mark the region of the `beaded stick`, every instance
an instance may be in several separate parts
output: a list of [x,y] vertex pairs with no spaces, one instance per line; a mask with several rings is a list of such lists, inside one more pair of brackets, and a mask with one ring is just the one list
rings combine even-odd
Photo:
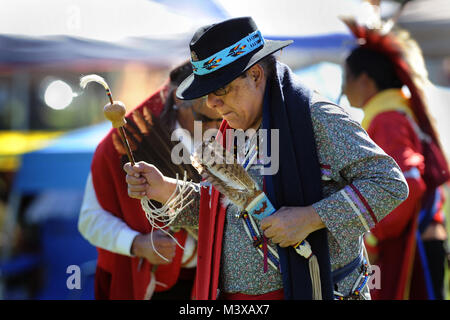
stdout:
[[101,77],[94,74],[93,74],[82,77],[80,80],[80,85],[84,90],[88,83],[93,82],[97,82],[103,86],[109,99],[110,103],[104,106],[104,114],[106,118],[112,122],[112,126],[118,129],[123,143],[125,145],[128,158],[131,164],[134,165],[135,161],[128,142],[125,131],[123,127],[126,123],[125,117],[126,110],[125,106],[122,102],[113,100],[111,92],[109,87],[105,80]]

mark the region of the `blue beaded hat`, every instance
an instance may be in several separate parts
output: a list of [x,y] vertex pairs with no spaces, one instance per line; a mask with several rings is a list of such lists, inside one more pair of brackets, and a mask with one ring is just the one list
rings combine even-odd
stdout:
[[255,23],[251,17],[242,17],[227,20],[220,23],[206,26],[199,28],[194,35],[190,43],[191,61],[193,69],[193,73],[184,80],[177,89],[176,94],[179,99],[194,99],[208,94],[228,84],[263,58],[287,46],[293,42],[292,40],[283,41],[267,40],[263,38]]

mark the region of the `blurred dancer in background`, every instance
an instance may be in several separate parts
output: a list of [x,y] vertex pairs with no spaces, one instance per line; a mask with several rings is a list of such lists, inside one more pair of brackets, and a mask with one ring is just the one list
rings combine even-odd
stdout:
[[[95,282],[95,299],[147,299],[151,297],[155,299],[190,299],[196,267],[196,231],[181,229],[173,235],[184,248],[179,248],[171,238],[160,231],[153,231],[153,247],[151,242],[152,230],[139,201],[129,198],[125,181],[125,174],[122,167],[127,158],[125,149],[115,128],[100,143],[95,153],[86,187],[84,199],[79,218],[79,230],[86,239],[98,248],[98,259]],[[167,175],[173,177],[177,174],[182,178],[185,170],[189,178],[199,183],[200,177],[190,165],[182,164],[178,166],[171,162],[171,149],[176,142],[171,142],[171,133],[177,128],[184,128],[193,136],[194,120],[203,120],[203,129],[217,128],[222,120],[218,114],[204,105],[204,99],[186,101],[176,100],[175,91],[180,82],[192,72],[191,63],[185,63],[170,72],[170,82],[152,95],[127,115],[126,132],[136,161],[145,160],[158,166]],[[156,283],[155,293],[152,297],[151,272],[153,266],[158,266],[155,273]],[[182,141],[189,155],[191,142],[189,135],[184,135]],[[158,253],[167,258],[168,262],[160,257]]]
[[[352,106],[362,108],[365,114],[362,125],[372,139],[390,155],[394,158],[401,168],[408,183],[410,192],[408,199],[372,229],[365,237],[365,243],[371,257],[371,263],[379,266],[381,270],[381,289],[371,291],[373,299],[443,299],[443,285],[446,257],[445,244],[447,237],[442,209],[444,198],[441,186],[449,179],[448,167],[439,141],[438,134],[429,115],[423,89],[428,83],[427,73],[420,48],[407,32],[398,30],[386,33],[378,29],[371,29],[358,25],[352,20],[346,20],[347,24],[358,39],[361,45],[354,49],[346,59],[343,91]],[[409,94],[402,90],[404,86],[408,88]]]

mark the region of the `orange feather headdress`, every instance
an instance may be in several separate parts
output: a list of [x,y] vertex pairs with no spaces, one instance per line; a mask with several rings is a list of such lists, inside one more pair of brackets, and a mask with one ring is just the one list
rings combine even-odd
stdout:
[[425,162],[425,172],[423,177],[426,183],[430,188],[438,186],[444,183],[450,179],[450,175],[447,162],[440,144],[438,135],[434,127],[427,109],[424,91],[424,86],[429,83],[428,76],[423,58],[422,53],[416,41],[411,38],[408,32],[398,29],[392,30],[394,21],[390,20],[379,28],[372,28],[359,24],[354,18],[342,18],[341,20],[346,24],[358,41],[359,46],[379,53],[387,57],[392,64],[394,68],[396,75],[409,90],[411,95],[410,100],[410,107],[418,123],[417,124],[428,139],[423,141]]

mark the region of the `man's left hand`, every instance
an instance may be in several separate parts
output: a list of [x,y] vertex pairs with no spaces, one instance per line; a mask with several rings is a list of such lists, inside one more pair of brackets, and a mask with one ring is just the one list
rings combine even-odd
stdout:
[[325,226],[320,217],[312,206],[306,207],[283,207],[281,208],[270,216],[265,218],[261,222],[261,227],[266,237],[270,238],[272,242],[280,245],[280,247],[286,247],[295,245],[299,242],[303,241],[310,233],[325,227]]

